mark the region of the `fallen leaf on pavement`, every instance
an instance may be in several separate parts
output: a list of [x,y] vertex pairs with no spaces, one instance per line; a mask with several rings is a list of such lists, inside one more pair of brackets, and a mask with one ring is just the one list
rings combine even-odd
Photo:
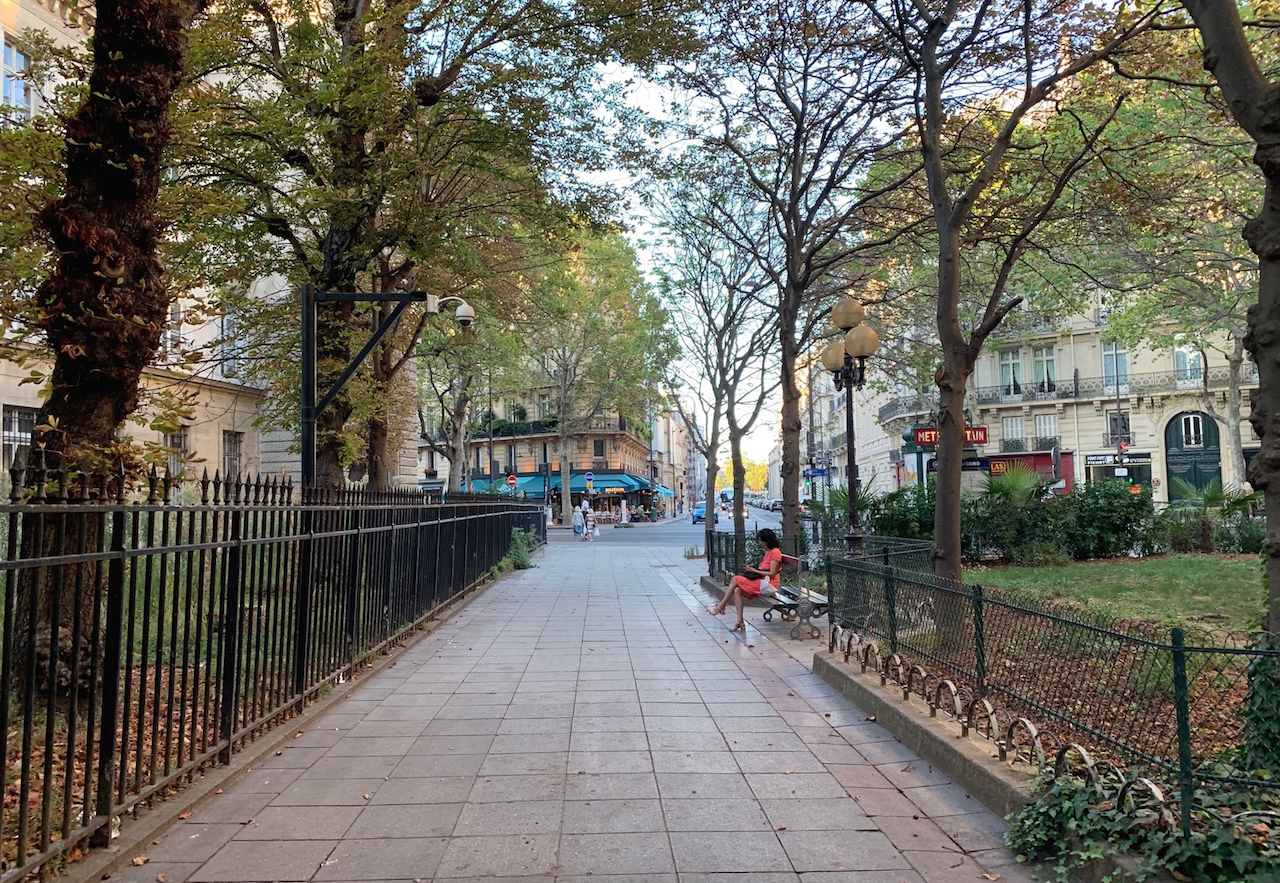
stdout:
[[985,873],[981,875],[983,879],[990,881],[995,881],[1000,879],[1000,875],[996,874]]
[[180,820],[185,820],[189,818],[192,814],[190,810],[184,810],[177,815]]
[[149,858],[145,856],[137,856],[132,859],[132,866],[142,866],[149,862]]
[[167,879],[165,874],[161,873],[156,876],[157,883],[167,883]]

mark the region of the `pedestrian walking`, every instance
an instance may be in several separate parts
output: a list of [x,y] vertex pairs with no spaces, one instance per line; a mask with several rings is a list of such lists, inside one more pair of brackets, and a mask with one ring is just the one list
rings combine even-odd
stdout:
[[585,539],[590,542],[598,535],[598,528],[596,514],[591,508],[585,509]]
[[585,519],[583,511],[579,509],[575,509],[573,513],[573,529],[575,536],[583,537],[585,526]]

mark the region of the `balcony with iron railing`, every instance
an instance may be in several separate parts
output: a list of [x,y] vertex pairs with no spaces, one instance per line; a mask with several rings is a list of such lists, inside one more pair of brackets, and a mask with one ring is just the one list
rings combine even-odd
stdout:
[[901,416],[909,416],[924,415],[937,410],[937,398],[921,394],[898,396],[878,409],[878,418],[881,423],[887,422]]
[[1056,436],[1034,436],[1029,439],[1025,438],[1007,438],[1000,440],[1001,453],[1017,453],[1043,451],[1049,451],[1060,445],[1060,438]]
[[[978,404],[988,404],[1075,399],[1103,398],[1118,395],[1143,395],[1172,392],[1193,392],[1204,389],[1224,390],[1229,384],[1229,366],[1215,366],[1203,371],[1170,371],[1120,375],[1118,389],[1116,376],[1083,378],[1077,373],[1067,379],[1005,383],[994,386],[977,387],[976,394]],[[1247,361],[1241,368],[1241,385],[1252,386],[1258,383],[1256,364]]]
[[[490,422],[483,421],[477,424],[472,436],[473,441],[482,439],[486,440],[491,436],[496,440],[506,438],[542,435],[558,435],[560,431],[559,422],[554,418],[531,421],[509,421],[498,418]],[[649,436],[641,433],[642,426],[619,416],[619,418],[593,421],[576,434],[622,433],[645,442]]]
[[1126,429],[1118,433],[1110,431],[1104,431],[1102,442],[1103,447],[1115,447],[1121,443],[1132,444],[1132,437],[1130,432]]
[[992,340],[1004,340],[1013,338],[1060,333],[1070,329],[1070,317],[1058,312],[1020,310],[1009,314],[1006,318],[990,335]]

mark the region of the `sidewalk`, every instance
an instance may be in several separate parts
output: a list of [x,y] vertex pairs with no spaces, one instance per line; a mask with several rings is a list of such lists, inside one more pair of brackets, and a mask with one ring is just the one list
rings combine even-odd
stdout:
[[679,549],[599,545],[550,548],[535,558],[536,567],[500,582],[302,733],[270,763],[216,796],[149,850],[149,863],[111,876],[118,881],[342,881],[592,881],[674,883],[905,883],[1033,879],[1001,846],[1004,825],[810,673],[807,666],[753,628],[742,638],[705,612],[706,598],[694,587],[703,561],[683,561]]

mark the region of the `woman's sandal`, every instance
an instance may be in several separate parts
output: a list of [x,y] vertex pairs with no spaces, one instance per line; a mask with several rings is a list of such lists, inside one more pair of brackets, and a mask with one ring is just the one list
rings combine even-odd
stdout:
[[740,620],[737,624],[730,628],[730,631],[738,631],[740,630],[745,632],[745,623]]

